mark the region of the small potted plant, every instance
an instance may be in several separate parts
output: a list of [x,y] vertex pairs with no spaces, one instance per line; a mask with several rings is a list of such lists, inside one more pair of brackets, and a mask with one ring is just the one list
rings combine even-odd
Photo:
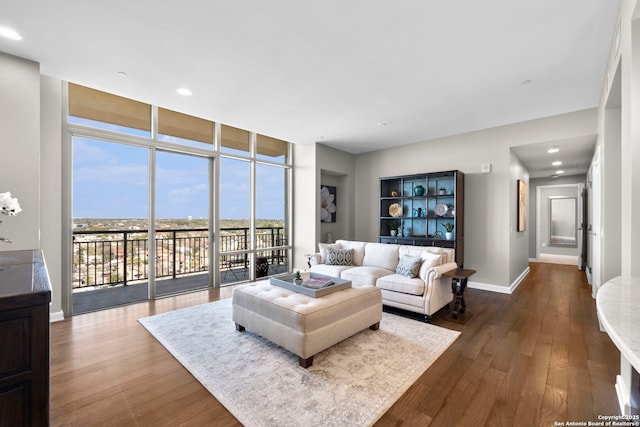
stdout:
[[295,274],[295,279],[294,281],[296,285],[302,285],[303,281],[301,273],[298,269]]
[[445,236],[447,240],[452,240],[453,234],[452,232],[454,228],[454,224],[449,222],[447,223],[443,223],[442,225],[446,232],[445,231]]
[[439,194],[442,195],[446,195],[446,188],[442,187],[439,190]]
[[398,227],[400,227],[400,222],[396,220],[392,220],[387,223],[388,229],[389,227],[389,232],[390,236],[395,236],[397,235]]

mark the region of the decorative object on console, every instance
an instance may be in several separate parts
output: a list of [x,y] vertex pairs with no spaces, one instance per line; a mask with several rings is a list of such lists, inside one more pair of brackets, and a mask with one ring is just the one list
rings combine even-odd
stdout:
[[397,203],[394,203],[389,206],[389,213],[391,217],[401,217],[403,214],[403,210],[401,205]]
[[[22,211],[17,198],[12,198],[10,192],[6,192],[4,193],[0,193],[0,213],[7,216],[14,216]],[[0,237],[1,242],[9,243],[13,243],[11,239],[3,237]],[[0,227],[4,221],[1,220],[0,219]]]
[[425,194],[425,190],[424,186],[420,185],[419,185],[415,187],[414,188],[414,195],[417,196],[422,196]]
[[302,276],[300,271],[298,269],[295,274],[295,278],[294,281],[296,285],[301,285],[303,282]]
[[447,240],[452,240],[453,234],[454,224],[452,223],[443,223],[442,226],[446,229],[445,236]]
[[449,209],[447,205],[442,203],[439,203],[435,205],[434,209],[434,213],[438,216],[444,216],[447,214],[448,210]]
[[391,236],[395,236],[397,235],[398,227],[400,227],[401,224],[400,221],[396,220],[392,220],[387,222],[387,225],[389,229],[389,232]]
[[321,222],[327,222],[331,223],[336,222],[336,187],[332,186],[321,186]]

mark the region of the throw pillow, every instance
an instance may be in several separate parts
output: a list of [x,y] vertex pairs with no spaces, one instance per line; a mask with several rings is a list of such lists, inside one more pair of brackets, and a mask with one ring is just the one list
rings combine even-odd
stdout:
[[396,273],[410,278],[416,278],[422,261],[420,257],[412,257],[407,255],[403,255],[400,260],[396,269]]
[[425,250],[421,256],[422,261],[422,265],[419,270],[419,276],[424,280],[426,280],[426,274],[429,269],[433,267],[441,264],[442,260],[442,256],[434,253],[430,251]]
[[319,250],[320,254],[320,263],[326,263],[327,249],[328,248],[340,249],[341,245],[337,243],[332,244],[322,243],[318,243]]
[[325,263],[328,265],[343,265],[348,266],[352,265],[353,261],[353,257],[354,249],[335,249],[328,246],[327,253]]

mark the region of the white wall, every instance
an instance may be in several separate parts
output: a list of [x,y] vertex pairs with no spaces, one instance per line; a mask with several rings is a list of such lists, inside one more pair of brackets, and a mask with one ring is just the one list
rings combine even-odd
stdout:
[[[640,222],[636,219],[640,217],[640,121],[637,114],[640,109],[640,75],[637,71],[640,67],[640,21],[638,21],[637,0],[621,0],[619,35],[615,35],[612,45],[608,71],[601,98],[599,112],[600,133],[605,134],[604,126],[608,96],[614,82],[614,78],[619,62],[621,66],[621,137],[620,152],[621,156],[620,171],[621,182],[620,187],[621,198],[620,205],[622,233],[620,239],[621,275],[640,276]],[[612,170],[604,173],[614,173]]]
[[293,158],[295,166],[293,172],[293,194],[292,198],[293,210],[293,268],[303,268],[308,264],[304,255],[317,252],[316,243],[319,237],[319,224],[320,218],[319,199],[319,191],[313,190],[319,187],[320,173],[316,165],[317,161],[316,144],[305,145],[301,144],[293,144]]
[[320,228],[320,241],[326,241],[326,232],[332,232],[334,240],[341,239],[354,239],[355,233],[355,202],[354,198],[355,186],[355,156],[351,154],[325,146],[321,144],[317,144],[318,162],[318,167],[321,173],[321,185],[336,185],[337,199],[337,219],[336,223],[321,223]]
[[[595,134],[597,130],[597,111],[592,109],[427,141],[364,154],[356,156],[356,174],[355,191],[356,213],[355,236],[357,240],[377,241],[378,224],[378,177],[458,169],[465,173],[465,267],[476,269],[477,273],[470,279],[471,286],[508,290],[517,279],[528,259],[528,236],[512,236],[515,232],[515,212],[516,195],[511,168],[513,163],[509,147]],[[490,174],[481,174],[481,165],[490,162],[493,168]],[[517,245],[512,259],[512,245]]]
[[51,313],[53,319],[60,320],[64,317],[62,313],[62,253],[63,249],[62,244],[62,214],[61,203],[62,185],[61,181],[62,163],[62,81],[49,77],[41,76],[41,132],[40,136],[41,160],[40,164],[41,182],[41,194],[40,201],[42,206],[41,221],[41,246],[46,256],[48,269],[53,293]]
[[[12,244],[0,242],[0,251],[31,249],[40,249],[40,243],[40,81],[39,64],[9,55],[0,52],[0,127],[2,134],[0,141],[0,192],[10,191],[13,197],[18,197],[22,212],[13,217],[2,216],[4,223],[0,230],[0,236],[12,239]],[[49,264],[48,254],[45,252],[45,260]]]
[[535,226],[534,218],[531,217],[527,208],[527,217],[526,230],[521,232],[517,232],[518,220],[518,207],[519,197],[518,180],[523,180],[527,185],[528,193],[528,204],[530,204],[535,193],[531,193],[531,189],[529,185],[529,172],[520,161],[514,153],[510,149],[510,178],[509,183],[511,196],[509,197],[510,211],[509,219],[510,257],[509,283],[513,284],[520,276],[525,274],[529,271],[528,258],[529,229]]

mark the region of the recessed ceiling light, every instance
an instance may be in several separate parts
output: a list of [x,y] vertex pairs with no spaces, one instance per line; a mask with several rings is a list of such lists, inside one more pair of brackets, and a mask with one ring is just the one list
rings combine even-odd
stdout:
[[562,165],[562,161],[555,161],[553,162],[552,163],[553,166],[558,166]]
[[0,36],[2,36],[8,39],[17,41],[22,40],[22,36],[20,34],[13,30],[9,28],[5,27],[0,27]]
[[546,151],[549,153],[550,153],[550,154],[559,152],[559,147],[555,146],[550,148]]
[[192,94],[192,93],[189,89],[185,88],[179,88],[175,91],[179,94],[185,96],[191,96]]
[[557,175],[552,175],[551,177],[552,179],[556,179],[560,177]]
[[563,174],[566,172],[563,170],[558,170],[557,169],[556,174]]

